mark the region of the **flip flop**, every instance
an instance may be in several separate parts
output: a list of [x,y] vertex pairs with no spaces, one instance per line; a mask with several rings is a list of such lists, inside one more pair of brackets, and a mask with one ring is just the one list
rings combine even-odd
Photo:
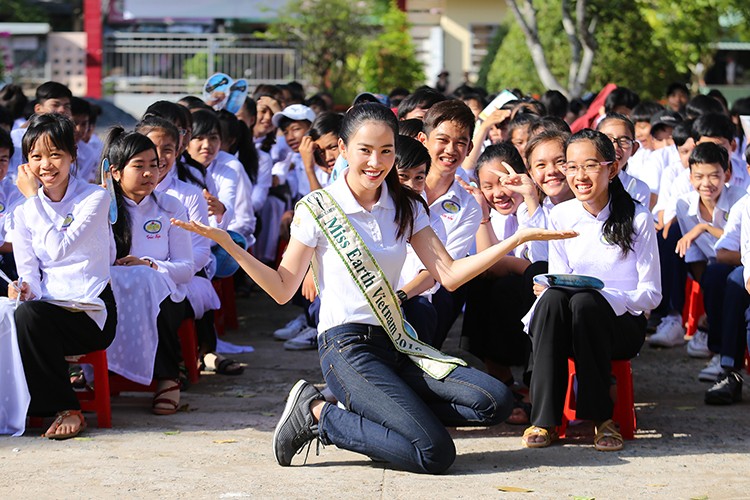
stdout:
[[[53,433],[48,432],[42,435],[42,437],[55,440],[60,440],[69,439],[78,436],[87,426],[85,419],[80,410],[66,410],[58,413],[51,427]],[[77,430],[64,434],[62,433],[58,434],[54,432],[63,424],[63,420],[70,416],[75,416],[79,418],[80,424]],[[53,425],[55,429],[52,429]]]

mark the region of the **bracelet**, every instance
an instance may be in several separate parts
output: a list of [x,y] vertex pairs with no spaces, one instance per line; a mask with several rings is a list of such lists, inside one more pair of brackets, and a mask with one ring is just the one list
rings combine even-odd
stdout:
[[149,267],[153,269],[155,264],[153,260],[149,258],[144,258],[143,260],[147,261],[149,263]]
[[408,298],[407,293],[400,289],[395,292],[396,296],[399,300],[402,305]]
[[490,222],[491,219],[488,215],[488,217],[481,220],[480,223],[481,224],[485,224],[489,222]]

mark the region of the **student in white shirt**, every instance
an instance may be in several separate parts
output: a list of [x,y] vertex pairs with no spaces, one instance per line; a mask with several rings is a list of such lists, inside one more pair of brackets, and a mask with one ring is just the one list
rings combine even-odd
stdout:
[[633,124],[626,116],[618,114],[608,114],[597,124],[597,130],[608,136],[613,143],[616,152],[616,156],[620,169],[618,176],[626,190],[634,200],[649,208],[651,201],[651,194],[649,186],[644,182],[627,173],[628,161],[639,149],[639,145],[635,140],[635,128]]
[[[438,382],[400,352],[380,324],[376,310],[392,318],[398,303],[389,288],[390,306],[370,306],[360,286],[374,277],[358,259],[351,264],[363,271],[357,282],[338,253],[340,243],[318,225],[308,204],[331,199],[319,191],[310,195],[296,213],[290,242],[278,270],[270,269],[232,243],[227,233],[196,223],[175,223],[216,240],[239,262],[251,278],[282,304],[295,294],[312,259],[317,267],[321,301],[319,353],[326,383],[343,408],[326,402],[313,385],[301,380],[293,387],[274,435],[274,455],[279,464],[287,467],[298,450],[314,439],[388,462],[406,470],[424,473],[441,473],[455,461],[455,446],[444,425],[486,425],[502,421],[510,411],[512,397],[503,384],[482,372],[458,365]],[[350,236],[356,232],[382,269],[377,281],[395,283],[402,265],[408,240],[433,276],[452,289],[486,269],[517,244],[532,239],[568,237],[573,233],[529,230],[516,233],[516,237],[479,254],[460,260],[452,259],[429,226],[424,206],[416,195],[400,186],[393,164],[398,123],[391,110],[379,104],[368,103],[352,107],[345,117],[339,145],[350,166],[326,191],[345,214],[344,224],[351,224]],[[350,238],[345,242],[354,246],[361,244]]]
[[[146,294],[149,281],[166,282],[170,294],[158,304],[158,310],[137,311],[147,315],[141,322],[153,321],[152,314],[156,313],[157,344],[153,353],[153,378],[158,381],[151,411],[158,415],[172,415],[178,410],[180,393],[179,372],[181,353],[177,331],[186,314],[185,305],[187,286],[194,274],[193,254],[190,235],[169,223],[170,219],[187,220],[186,210],[179,200],[164,193],[155,192],[159,177],[159,164],[157,152],[153,142],[145,136],[136,132],[126,133],[121,127],[114,127],[105,141],[104,155],[110,162],[118,209],[118,220],[113,226],[116,248],[116,258],[113,270],[113,283],[123,289],[128,289],[128,280],[137,280],[133,294]],[[117,343],[126,341],[123,337],[141,335],[141,330],[134,327],[126,331],[119,329]],[[133,314],[120,317],[121,321],[128,322]],[[128,344],[142,345],[138,338]],[[125,272],[135,267],[134,274]]]
[[272,185],[272,173],[273,161],[269,153],[258,147],[253,139],[252,134],[258,115],[256,102],[251,97],[247,97],[244,103],[237,112],[237,118],[244,123],[250,136],[251,144],[256,149],[257,159],[257,168],[254,170],[250,167],[248,174],[253,184],[253,191],[252,195],[253,203],[253,208],[256,214],[259,214],[265,203],[270,189]]
[[633,201],[620,182],[615,150],[610,139],[600,132],[585,129],[571,137],[566,148],[566,162],[563,169],[576,199],[559,204],[550,213],[549,228],[571,227],[580,234],[576,239],[550,244],[549,272],[595,276],[604,282],[603,290],[537,287],[541,294],[532,311],[529,331],[533,345],[533,369],[530,391],[532,402],[531,426],[525,431],[522,443],[529,448],[547,447],[557,438],[555,427],[560,424],[568,381],[567,358],[574,357],[577,368],[577,414],[579,418],[594,421],[596,429],[594,444],[597,450],[614,451],[622,448],[623,440],[611,419],[614,404],[611,398],[611,359],[631,359],[637,354],[645,339],[646,320],[644,314],[658,304],[661,296],[655,232],[649,210]]
[[[24,201],[24,197],[18,189],[12,179],[7,177],[10,158],[13,156],[14,148],[10,134],[4,130],[0,130],[0,267],[7,275],[13,279],[17,278],[14,260],[12,250],[12,243],[6,236],[7,227],[13,211],[16,205]],[[5,289],[0,290],[0,295],[6,295]]]
[[[31,400],[28,414],[36,416],[58,415],[44,436],[54,439],[75,437],[86,425],[78,400],[70,384],[66,356],[79,355],[106,348],[114,339],[117,316],[115,301],[109,284],[110,246],[111,235],[107,216],[110,198],[103,188],[79,181],[70,175],[71,164],[75,161],[76,148],[73,122],[61,115],[42,114],[32,117],[23,139],[23,154],[30,162],[19,167],[18,188],[27,200],[15,208],[11,232],[19,277],[24,279],[21,286],[18,281],[8,287],[8,297],[14,299],[20,295],[21,304],[15,313],[18,340]],[[51,303],[47,300],[74,301],[95,304],[95,310],[78,313]]]

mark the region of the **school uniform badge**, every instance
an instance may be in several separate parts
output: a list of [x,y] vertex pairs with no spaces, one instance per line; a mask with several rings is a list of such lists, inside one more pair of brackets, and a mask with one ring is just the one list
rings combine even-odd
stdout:
[[72,213],[68,213],[63,221],[62,226],[63,230],[69,227],[72,223],[74,221],[74,217]]
[[442,209],[447,213],[456,215],[461,209],[460,205],[454,201],[450,200],[446,200],[441,203]]
[[4,203],[0,202],[0,214],[1,214],[5,213],[6,207]]
[[157,220],[150,220],[145,223],[143,227],[146,232],[150,234],[152,234],[159,233],[162,227],[161,221]]

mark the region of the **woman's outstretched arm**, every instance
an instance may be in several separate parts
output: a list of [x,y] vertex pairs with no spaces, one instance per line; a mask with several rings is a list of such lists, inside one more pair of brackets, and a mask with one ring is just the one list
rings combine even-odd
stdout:
[[282,304],[288,302],[299,288],[313,256],[314,248],[306,246],[292,236],[278,270],[274,270],[261,262],[235,243],[226,231],[193,221],[188,222],[172,219],[172,224],[210,239],[222,246],[240,265],[246,273],[278,303]]
[[509,253],[517,246],[525,242],[535,240],[550,240],[565,239],[577,236],[577,232],[569,230],[557,231],[535,228],[527,228],[519,230],[512,236],[474,255],[455,260],[450,257],[442,243],[429,226],[412,235],[410,242],[422,262],[436,280],[451,292],[489,268],[501,258]]

